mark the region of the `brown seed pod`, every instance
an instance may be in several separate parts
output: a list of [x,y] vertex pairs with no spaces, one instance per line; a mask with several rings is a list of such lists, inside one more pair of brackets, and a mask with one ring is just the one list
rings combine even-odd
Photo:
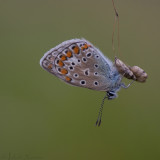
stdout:
[[141,82],[145,82],[148,76],[146,72],[144,70],[137,66],[132,66],[134,67],[130,67],[128,68],[132,71],[136,78],[136,81]]
[[131,69],[127,66],[126,66],[124,62],[123,62],[119,59],[115,57],[115,65],[119,73],[128,79],[131,79],[136,80],[136,78],[133,72],[131,71],[133,70],[129,70]]
[[130,67],[128,66],[123,62],[119,59],[115,57],[115,65],[119,73],[128,79],[137,80],[135,81],[141,82],[145,82],[148,76],[146,72],[144,70],[137,66]]

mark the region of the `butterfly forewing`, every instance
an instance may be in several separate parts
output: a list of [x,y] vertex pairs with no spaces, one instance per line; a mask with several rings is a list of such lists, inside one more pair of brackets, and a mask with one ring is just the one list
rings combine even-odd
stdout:
[[100,90],[105,91],[110,89],[110,88],[113,84],[112,78],[112,74],[114,69],[112,62],[104,57],[102,53],[89,42],[84,39],[72,39],[74,40],[69,40],[64,42],[47,52],[42,58],[40,62],[41,66],[46,70],[51,73],[63,80],[67,83],[77,86],[83,87],[96,90]]

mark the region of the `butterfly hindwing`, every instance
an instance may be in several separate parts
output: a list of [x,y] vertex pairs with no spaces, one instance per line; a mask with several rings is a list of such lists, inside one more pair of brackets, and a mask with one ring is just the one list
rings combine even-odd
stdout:
[[115,69],[111,61],[103,56],[103,54],[89,42],[84,39],[72,39],[74,40],[69,40],[64,42],[47,52],[42,58],[40,62],[41,65],[44,69],[53,74],[59,78],[65,81],[65,82],[75,86],[83,87],[95,90],[99,90],[104,91],[109,90],[112,85],[113,81],[112,79],[113,75],[112,76],[114,68]]

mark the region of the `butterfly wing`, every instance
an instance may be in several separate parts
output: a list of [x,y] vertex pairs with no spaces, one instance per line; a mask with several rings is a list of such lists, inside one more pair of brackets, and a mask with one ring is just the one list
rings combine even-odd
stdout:
[[52,74],[53,74],[67,83],[68,83],[75,86],[83,87],[95,90],[104,91],[108,91],[112,89],[117,81],[115,77],[119,78],[119,74],[117,70],[109,59],[105,58],[103,54],[89,42],[84,39],[73,39],[64,42],[49,51],[42,57],[40,61],[40,65],[46,70]]

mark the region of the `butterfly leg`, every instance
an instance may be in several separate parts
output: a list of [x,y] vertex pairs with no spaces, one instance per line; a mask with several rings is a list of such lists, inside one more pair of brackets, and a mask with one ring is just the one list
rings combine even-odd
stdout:
[[121,87],[126,89],[130,87],[130,86],[134,81],[134,80],[126,86],[123,82],[121,85]]
[[[130,86],[134,81],[135,80],[131,80],[133,81],[126,86],[123,82],[121,85],[121,87],[126,89],[130,87]],[[126,73],[125,72],[122,76],[122,78],[123,78]]]

